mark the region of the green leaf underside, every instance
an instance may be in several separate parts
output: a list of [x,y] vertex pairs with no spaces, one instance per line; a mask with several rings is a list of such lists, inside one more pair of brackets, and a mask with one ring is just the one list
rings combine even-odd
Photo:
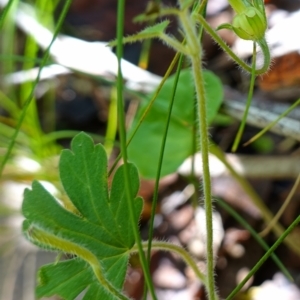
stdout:
[[[92,139],[84,133],[80,133],[73,139],[70,150],[63,150],[60,160],[59,168],[62,185],[70,199],[78,211],[76,215],[66,210],[39,182],[33,182],[31,190],[25,189],[22,211],[26,219],[23,226],[24,234],[36,244],[49,249],[55,249],[65,252],[76,254],[79,258],[48,265],[43,267],[40,272],[37,293],[38,297],[49,296],[56,294],[66,299],[74,299],[82,290],[87,289],[85,299],[104,299],[102,295],[106,295],[105,299],[116,299],[113,295],[109,294],[99,282],[94,273],[92,266],[96,264],[89,257],[96,257],[101,268],[107,280],[115,287],[121,289],[125,278],[128,260],[129,251],[134,244],[134,238],[128,218],[129,214],[125,192],[124,171],[122,166],[117,170],[109,192],[107,178],[107,159],[105,151],[102,145],[94,145]],[[134,165],[129,164],[130,179],[132,186],[133,195],[137,194],[139,187],[138,173]],[[142,199],[137,197],[134,201],[137,223],[142,209]],[[80,253],[91,253],[86,255]]]
[[[175,172],[185,159],[192,154],[194,109],[195,109],[194,99],[195,93],[192,76],[190,70],[182,70],[176,92],[175,100],[167,139],[161,175],[162,176]],[[128,148],[128,153],[130,160],[136,164],[142,176],[149,178],[155,178],[157,170],[157,166],[161,144],[167,116],[168,107],[174,82],[175,76],[171,76],[164,85],[150,111],[144,120]],[[204,71],[204,76],[207,100],[207,114],[208,122],[211,123],[216,116],[223,99],[223,91],[221,81],[212,72]],[[143,104],[132,127],[135,128],[137,122],[145,110],[147,104]]]
[[[98,282],[92,270],[86,262],[78,258],[43,266],[39,271],[39,284],[37,288],[37,297],[50,296],[54,294],[59,295],[67,300],[75,299],[82,291],[87,290],[82,300],[99,299],[117,299],[109,294]],[[111,282],[113,282],[111,277]]]
[[77,258],[74,259],[44,266],[39,270],[39,285],[37,288],[37,294],[39,297],[44,296],[49,296],[53,295],[53,291],[55,291],[54,293],[66,299],[73,299],[85,289],[89,286],[94,285],[96,280],[91,269],[83,260]]

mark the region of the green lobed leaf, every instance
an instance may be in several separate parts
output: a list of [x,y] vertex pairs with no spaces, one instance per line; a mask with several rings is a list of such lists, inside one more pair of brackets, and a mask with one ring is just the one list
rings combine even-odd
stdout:
[[[50,296],[56,294],[66,299],[73,299],[82,291],[86,289],[86,295],[84,299],[105,299],[116,299],[99,281],[96,272],[104,273],[105,280],[117,289],[121,289],[125,278],[130,248],[134,245],[134,236],[128,219],[129,211],[127,204],[125,192],[124,171],[122,165],[116,172],[110,190],[108,189],[107,166],[107,158],[103,146],[99,144],[95,146],[92,139],[84,133],[80,133],[72,139],[71,150],[62,150],[59,167],[61,182],[66,192],[78,212],[74,214],[66,209],[38,182],[33,182],[31,190],[25,189],[22,211],[25,218],[23,229],[25,236],[36,244],[49,249],[55,249],[76,255],[78,258],[44,266],[39,273],[39,285],[37,289],[37,297]],[[130,179],[134,197],[137,193],[139,188],[139,180],[137,170],[134,165],[129,164]],[[138,222],[143,203],[141,198],[137,197],[133,200],[136,214],[136,222]]]
[[[192,75],[190,70],[182,70],[176,92],[175,100],[167,139],[161,175],[163,176],[175,172],[184,160],[193,153],[193,125],[195,104],[194,103],[195,92]],[[166,121],[168,107],[172,91],[175,76],[171,76],[165,83],[150,111],[144,120],[133,139],[128,148],[128,155],[131,161],[136,164],[142,176],[149,178],[155,178],[157,170],[157,166],[162,139]],[[223,99],[223,90],[221,82],[219,78],[211,72],[204,70],[204,76],[207,101],[207,115],[208,123],[211,123],[216,116]],[[135,128],[137,122],[142,115],[146,108],[146,103],[140,109],[134,122],[132,128]]]
[[39,284],[37,288],[37,297],[47,296],[51,296],[55,294],[59,295],[65,299],[73,299],[85,289],[89,286],[97,283],[92,271],[88,264],[87,264],[81,259],[77,258],[57,263],[58,264],[51,264],[43,266],[39,271],[38,278],[39,276]]
[[109,294],[99,283],[93,272],[87,263],[78,258],[43,266],[39,271],[39,284],[37,288],[37,297],[50,296],[54,294],[59,295],[67,300],[75,299],[82,291],[87,290],[82,300],[99,299],[118,299]]

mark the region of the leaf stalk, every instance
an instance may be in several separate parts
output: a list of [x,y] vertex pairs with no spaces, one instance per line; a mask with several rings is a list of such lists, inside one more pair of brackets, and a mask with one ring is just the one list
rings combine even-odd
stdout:
[[206,250],[207,272],[207,291],[209,299],[212,300],[216,299],[214,276],[214,266],[213,243],[213,223],[212,221],[213,211],[209,165],[209,146],[206,104],[206,100],[203,74],[202,67],[202,49],[198,39],[194,24],[193,25],[187,11],[182,11],[181,16],[181,20],[184,31],[186,35],[186,43],[191,53],[189,57],[191,61],[197,99],[196,104],[197,117],[199,124],[200,146],[202,159],[203,179],[202,177],[203,187],[203,192],[205,209],[206,219]]

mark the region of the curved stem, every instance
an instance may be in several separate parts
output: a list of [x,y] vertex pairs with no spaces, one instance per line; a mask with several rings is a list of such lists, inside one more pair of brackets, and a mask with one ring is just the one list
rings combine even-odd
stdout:
[[[196,263],[192,258],[190,254],[183,248],[177,245],[166,242],[157,241],[153,241],[152,244],[152,250],[158,250],[169,251],[173,252],[177,254],[184,260],[187,265],[191,267],[199,279],[200,280],[206,285],[207,283],[205,275],[200,271]],[[145,251],[148,249],[148,242],[143,242],[142,245]],[[138,250],[137,245],[134,245],[132,249],[129,251],[133,252],[137,252]]]
[[[194,19],[202,25],[207,32],[224,51],[241,67],[248,72],[251,73],[252,69],[252,66],[246,63],[235,54],[232,50],[222,39],[216,32],[207,22],[201,15],[198,15],[194,14]],[[271,59],[270,54],[270,52],[266,42],[263,38],[262,40],[260,40],[256,41],[261,48],[264,57],[264,61],[263,66],[255,71],[255,75],[259,75],[263,74],[268,71],[270,64]]]
[[264,60],[263,66],[260,70],[262,71],[259,73],[258,73],[257,69],[255,74],[257,75],[265,73],[268,71],[271,63],[271,57],[269,48],[265,39],[261,39],[256,41],[257,43],[260,47],[263,54]]

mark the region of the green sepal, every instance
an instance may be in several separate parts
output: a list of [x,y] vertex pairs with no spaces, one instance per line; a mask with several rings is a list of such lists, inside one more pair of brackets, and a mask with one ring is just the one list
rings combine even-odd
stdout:
[[267,24],[263,15],[257,8],[253,7],[248,7],[244,12],[237,15],[233,18],[232,28],[237,35],[241,38],[245,40],[250,40],[257,41],[263,39],[265,35],[265,32],[267,28]]
[[235,12],[238,14],[242,13],[246,8],[247,10],[247,7],[251,6],[251,3],[249,1],[245,0],[228,0],[229,3]]
[[222,27],[224,28],[233,30],[239,37],[245,40],[249,40],[256,41],[262,40],[264,38],[267,27],[267,21],[265,13],[264,5],[259,3],[258,1],[251,2],[246,0],[229,0],[230,4],[236,13],[232,23],[232,27]]

